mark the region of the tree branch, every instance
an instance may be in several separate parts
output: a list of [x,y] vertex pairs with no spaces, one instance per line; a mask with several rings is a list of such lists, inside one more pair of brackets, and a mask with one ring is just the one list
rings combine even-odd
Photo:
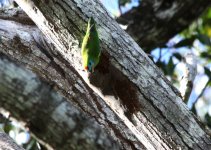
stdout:
[[0,95],[1,99],[0,104],[3,108],[9,111],[13,117],[24,122],[27,128],[29,128],[32,133],[42,141],[41,143],[48,143],[54,148],[60,150],[80,148],[87,149],[119,149],[117,144],[108,136],[94,120],[89,117],[76,108],[72,102],[65,100],[62,96],[55,92],[52,86],[48,86],[45,82],[40,80],[36,75],[24,69],[20,66],[16,65],[10,60],[2,54],[0,56]]
[[[25,66],[42,77],[42,78],[46,80],[70,100],[73,104],[73,105],[78,107],[79,109],[95,119],[98,123],[110,133],[115,140],[119,142],[122,147],[130,147],[132,146],[130,142],[128,142],[130,138],[134,138],[133,140],[139,143],[139,141],[136,141],[131,132],[124,129],[128,129],[123,122],[114,114],[110,108],[106,107],[105,103],[91,91],[90,91],[78,75],[74,72],[73,68],[70,67],[68,62],[63,59],[56,51],[52,44],[46,43],[45,40],[39,30],[34,26],[22,25],[18,23],[12,22],[7,21],[9,20],[0,20],[0,34],[2,37],[2,42],[0,45],[0,50],[5,54],[17,62]],[[35,120],[33,126],[39,126],[39,122]],[[22,116],[21,120],[29,120],[29,118],[24,118],[27,116]],[[39,137],[36,132],[34,134]],[[44,98],[40,97],[40,99],[46,99]],[[47,131],[47,128],[43,129]],[[49,144],[52,144],[49,140]],[[21,33],[19,35],[16,33]],[[58,147],[62,145],[59,144]],[[115,125],[118,124],[118,127]],[[32,127],[31,131],[32,130],[34,132]],[[139,146],[141,146],[141,142]]]
[[[21,29],[18,25],[19,32],[12,36],[13,32],[17,27],[1,30],[7,38],[2,39],[3,43],[0,47],[5,54],[14,59],[25,64],[44,78],[49,81],[54,81],[59,90],[69,99],[78,105],[83,111],[92,116],[111,133],[120,142],[122,147],[126,149],[173,149],[179,148],[186,149],[192,148],[205,149],[210,149],[210,139],[183,103],[176,90],[147,56],[127,34],[109,17],[101,4],[97,1],[90,0],[84,2],[71,0],[51,1],[39,1],[39,3],[34,3],[31,1],[17,0],[18,4],[22,7],[55,46],[57,49],[43,51],[41,47],[34,50],[24,48],[31,37],[27,34],[27,39],[23,40],[25,33],[28,28]],[[78,44],[86,27],[86,22],[90,16],[94,17],[97,23],[103,52],[100,63],[98,67],[89,79],[82,69],[81,64],[80,50]],[[18,40],[22,44],[16,45],[7,44]],[[14,51],[12,46],[15,46],[22,49]],[[32,34],[35,40],[39,37]],[[8,37],[6,30],[10,31]],[[41,42],[36,42],[39,46]]]
[[172,1],[166,0],[152,0],[150,1],[146,0],[142,0],[139,6],[120,16],[117,20],[120,24],[127,24],[128,26],[126,32],[131,35],[136,42],[147,52],[149,52],[153,49],[157,47],[163,47],[167,43],[169,39],[188,27],[191,23],[201,15],[203,11],[211,5],[211,1],[207,0],[190,1],[176,0]]
[[193,87],[194,80],[197,74],[197,60],[196,56],[192,53],[186,53],[183,58],[185,66],[185,73],[180,83],[180,89],[184,102],[187,104],[192,91]]
[[210,80],[208,80],[201,92],[197,97],[194,102],[192,106],[191,110],[195,110],[195,105],[202,96],[204,93],[207,87],[210,83]]

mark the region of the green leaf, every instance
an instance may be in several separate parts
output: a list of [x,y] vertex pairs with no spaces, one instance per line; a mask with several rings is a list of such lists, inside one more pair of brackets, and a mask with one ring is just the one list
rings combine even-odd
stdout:
[[194,41],[196,38],[194,35],[193,37],[184,39],[179,42],[173,46],[176,48],[189,46],[192,46]]
[[211,59],[211,54],[207,52],[202,52],[200,55],[200,57],[208,59]]
[[209,68],[205,67],[204,66],[204,70],[205,74],[209,77],[209,81],[211,78],[211,72]]
[[6,124],[3,129],[5,132],[6,133],[8,133],[15,128],[12,124]]
[[166,75],[173,76],[174,70],[176,66],[173,61],[173,57],[170,57],[169,61],[166,65],[165,63],[160,61],[156,62],[156,65],[163,70],[164,74]]
[[166,70],[167,70],[167,74],[171,76],[173,75],[175,67],[176,66],[173,62],[173,58],[171,57],[170,56],[169,62],[168,62]]
[[211,127],[211,118],[207,112],[205,116],[205,121],[206,121],[208,126]]
[[204,27],[206,25],[210,25],[211,23],[211,18],[207,18],[209,19],[204,19],[203,22]]
[[211,80],[209,80],[208,83],[208,87],[211,87]]
[[128,3],[132,1],[130,0],[119,0],[119,5],[123,6]]
[[156,64],[162,71],[163,69],[164,74],[166,75],[167,74],[166,67],[167,67],[165,63],[160,61],[156,62]]
[[180,62],[182,59],[182,57],[180,53],[173,53],[173,56],[179,60]]
[[203,34],[198,34],[200,35],[197,35],[198,40],[203,44],[210,46],[211,46],[211,42],[209,37],[207,35]]
[[206,58],[209,54],[207,53],[209,52],[202,52],[200,55],[200,57]]

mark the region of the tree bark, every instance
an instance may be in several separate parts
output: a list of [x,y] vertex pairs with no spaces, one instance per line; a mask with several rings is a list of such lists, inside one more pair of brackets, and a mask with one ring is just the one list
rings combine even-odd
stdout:
[[[85,86],[84,81],[82,81],[80,77],[74,74],[73,68],[69,67],[69,63],[64,60],[55,50],[52,44],[46,43],[42,35],[36,27],[18,23],[12,22],[5,20],[0,20],[0,35],[5,37],[2,37],[2,43],[0,46],[2,52],[11,58],[25,66],[29,69],[36,73],[46,80],[56,88],[60,92],[74,103],[74,105],[80,108],[84,112],[90,116],[96,119],[98,123],[110,133],[114,139],[120,143],[123,147],[128,148],[132,145],[129,139],[134,138],[134,142],[136,140],[131,131],[127,130],[127,126],[118,117],[103,101]],[[35,123],[38,123],[36,126],[40,126],[38,122],[33,122],[35,126]],[[64,91],[63,86],[69,90]],[[27,119],[22,118],[23,121]],[[139,143],[138,139],[136,142]],[[118,127],[115,126],[118,124]]]
[[[43,49],[40,42],[36,42],[39,48],[31,49],[26,48],[30,43],[30,39],[41,39],[33,32],[31,27],[22,27],[15,25],[10,28],[0,27],[0,31],[6,38],[2,38],[1,51],[5,54],[17,61],[28,65],[26,66],[47,80],[55,83],[58,89],[66,97],[78,105],[83,111],[92,116],[111,133],[112,137],[116,138],[117,140],[124,149],[183,149],[210,149],[210,139],[194,117],[188,110],[186,106],[178,95],[177,91],[169,82],[160,71],[146,55],[128,35],[119,27],[117,23],[110,18],[102,6],[98,1],[70,1],[66,0],[54,1],[41,1],[35,4],[31,1],[17,0],[19,4],[35,22],[57,49]],[[93,16],[97,22],[103,53],[99,66],[92,75],[88,78],[81,68],[80,50],[78,44],[85,30],[87,17]],[[31,31],[33,37],[25,33],[25,31]],[[13,32],[19,28],[20,32]]]
[[0,105],[5,109],[10,112],[11,116],[25,123],[25,127],[29,128],[34,135],[39,138],[41,143],[50,143],[48,144],[43,144],[47,147],[52,147],[57,150],[82,149],[91,149],[95,150],[102,149],[119,149],[119,147],[112,138],[108,136],[94,120],[83,113],[70,101],[65,100],[62,96],[55,92],[52,86],[47,85],[44,81],[40,80],[35,74],[24,69],[20,66],[16,65],[10,60],[1,53],[0,58]]
[[130,10],[130,11],[120,16],[117,20],[120,24],[127,24],[128,26],[126,30],[127,33],[132,36],[135,41],[147,52],[149,52],[153,49],[157,47],[164,47],[168,40],[180,32],[185,29],[207,9],[211,5],[211,1],[207,0],[190,1],[178,0],[171,1],[167,0],[142,0],[139,6]]
[[24,150],[24,149],[16,144],[7,134],[2,132],[1,130],[0,133],[0,149],[3,150]]

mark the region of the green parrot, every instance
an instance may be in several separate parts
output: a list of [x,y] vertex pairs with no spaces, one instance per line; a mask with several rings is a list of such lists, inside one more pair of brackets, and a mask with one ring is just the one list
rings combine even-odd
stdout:
[[81,51],[82,55],[82,60],[83,68],[90,73],[93,73],[95,68],[99,62],[101,53],[100,46],[99,38],[94,19],[91,17],[88,22],[87,30],[85,35],[83,39]]

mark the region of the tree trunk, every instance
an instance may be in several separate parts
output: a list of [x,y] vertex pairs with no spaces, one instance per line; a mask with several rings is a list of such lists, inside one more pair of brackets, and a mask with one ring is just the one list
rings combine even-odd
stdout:
[[[90,116],[95,118],[99,124],[109,132],[115,140],[119,142],[123,147],[127,148],[131,147],[131,143],[129,141],[130,137],[135,139],[132,132],[128,130],[124,130],[128,128],[109,107],[106,107],[106,103],[103,101],[85,86],[84,81],[81,80],[81,78],[74,74],[73,68],[69,67],[69,63],[62,58],[58,53],[55,53],[55,49],[52,44],[46,43],[38,29],[35,27],[24,24],[21,25],[20,23],[10,22],[6,20],[0,20],[0,35],[8,38],[2,38],[2,43],[0,46],[1,51],[5,54],[33,71],[49,82],[53,86],[58,90],[65,96],[76,106],[81,110]],[[33,120],[34,126],[40,127],[39,122]],[[69,91],[63,91],[64,86]],[[22,115],[22,120],[28,120],[28,118],[24,118]],[[35,131],[34,134],[39,137],[41,136],[37,135]],[[53,59],[57,56],[57,60]],[[39,99],[46,99],[45,97]],[[44,130],[48,130],[46,127]],[[42,139],[47,142],[46,139]],[[136,143],[139,143],[138,139]],[[48,144],[54,144],[53,142]],[[19,35],[16,33],[21,33]],[[118,127],[115,126],[118,124]],[[20,14],[19,12],[16,14]]]
[[120,16],[117,20],[119,23],[128,25],[126,32],[133,37],[133,38],[146,52],[150,52],[153,48],[165,46],[169,39],[188,27],[191,23],[201,15],[203,11],[211,5],[211,1],[209,0],[186,1],[182,0],[176,0],[172,1],[166,0],[142,0],[140,5],[137,7],[132,9],[128,12]]
[[[160,71],[146,55],[128,35],[119,27],[117,23],[110,18],[100,3],[92,0],[83,2],[79,1],[69,0],[51,1],[41,1],[34,3],[31,1],[17,0],[17,2],[27,13],[55,46],[55,48],[50,44],[38,42],[41,38],[39,33],[33,31],[32,27],[13,24],[12,28],[5,28],[5,26],[0,26],[0,34],[7,38],[2,38],[2,43],[0,46],[2,52],[18,62],[25,64],[32,70],[50,82],[54,82],[59,91],[68,99],[76,104],[83,111],[93,117],[103,126],[112,133],[112,137],[119,142],[123,149],[129,149],[207,149],[211,149],[210,139],[194,117],[188,110],[186,106],[182,101],[177,91],[169,82]],[[89,79],[82,69],[81,64],[80,51],[78,44],[85,31],[87,17],[93,16],[97,23],[103,52],[99,66]],[[37,48],[34,47],[28,48],[31,39],[36,39]],[[25,32],[30,31],[31,35]],[[18,29],[19,31],[13,32]]]
[[47,147],[52,147],[58,150],[81,149],[88,149],[92,150],[103,149],[119,149],[117,144],[105,133],[97,123],[74,106],[74,104],[70,101],[65,100],[62,96],[55,92],[52,86],[48,86],[45,82],[41,81],[36,75],[11,62],[11,61],[1,53],[0,58],[0,98],[1,96],[0,104],[3,108],[9,111],[12,116],[21,121],[24,122],[26,127],[29,128],[32,133],[41,140],[40,143],[50,143],[48,144],[43,144]]

